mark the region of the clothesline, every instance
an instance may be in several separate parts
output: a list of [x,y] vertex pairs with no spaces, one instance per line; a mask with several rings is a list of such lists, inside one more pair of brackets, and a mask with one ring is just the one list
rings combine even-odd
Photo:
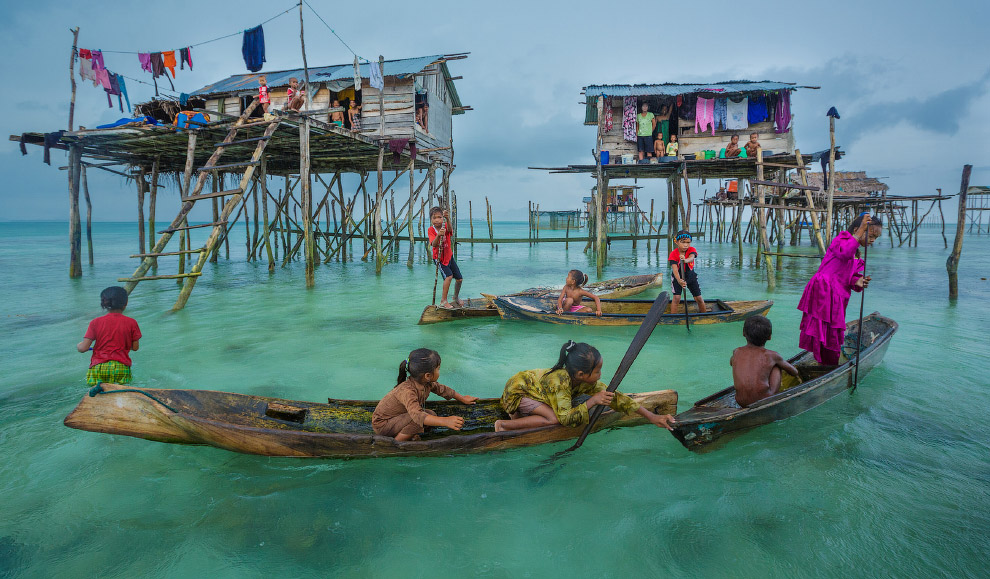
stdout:
[[327,28],[354,56],[363,61],[367,63],[371,61],[365,58],[358,55],[329,25],[316,11],[309,3],[307,0],[302,0],[310,9],[317,17]]
[[[189,48],[203,45],[228,38],[242,34],[244,31],[239,31],[209,40],[193,44],[185,45]],[[301,2],[295,2],[293,6],[259,24],[259,26],[266,24],[276,19],[298,7]],[[142,52],[135,51],[101,50],[102,53],[133,54],[139,54]],[[151,53],[155,51],[147,51]]]

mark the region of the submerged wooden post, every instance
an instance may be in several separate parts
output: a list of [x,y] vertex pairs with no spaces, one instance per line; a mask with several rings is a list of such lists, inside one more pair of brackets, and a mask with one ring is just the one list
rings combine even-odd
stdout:
[[738,210],[736,214],[736,221],[735,228],[736,232],[737,250],[740,268],[742,267],[743,257],[743,232],[741,228],[743,211],[744,211],[744,194],[748,185],[748,180],[740,179],[737,183],[737,198]]
[[[774,265],[771,256],[767,255],[770,249],[769,241],[767,235],[767,213],[765,207],[758,207],[759,242],[763,255],[767,279],[768,289],[775,289],[775,274]],[[757,180],[764,181],[763,160],[762,147],[757,147]],[[765,205],[764,187],[759,185],[757,187],[758,194],[757,201],[759,205]]]
[[963,168],[960,191],[958,198],[958,211],[957,226],[953,249],[946,262],[946,266],[949,280],[949,299],[956,299],[958,296],[958,281],[957,276],[958,264],[961,253],[966,216],[966,203],[970,177],[972,166],[967,164]]
[[88,184],[86,170],[86,166],[80,162],[81,182],[81,186],[84,196],[87,208],[87,217],[86,232],[88,248],[88,261],[91,267],[94,263],[94,253],[93,249],[91,217],[92,215],[92,206],[88,188]]
[[[472,240],[472,246],[473,244],[474,236],[473,221],[473,217],[472,202],[469,198],[469,224],[470,236]],[[486,220],[487,222],[487,215]]]
[[82,152],[80,146],[76,144],[69,144],[69,153],[68,173],[70,202],[70,256],[69,277],[73,278],[82,276],[81,257],[81,223],[79,209],[79,194],[81,174],[81,164]]
[[[154,245],[153,241],[156,234],[155,222],[157,194],[159,175],[159,160],[156,158],[152,166],[151,179],[149,193],[148,231],[148,248]],[[151,268],[157,268],[157,257],[152,257]]]
[[375,265],[376,274],[380,274],[384,264],[382,256],[382,241],[381,210],[383,202],[384,192],[383,173],[384,143],[380,141],[377,162],[377,190],[375,204],[373,210],[373,218]]
[[[300,157],[301,205],[300,209],[302,213],[304,242],[306,287],[311,288],[315,286],[315,247],[312,228],[312,200],[310,170],[310,121],[307,116],[300,125]],[[307,102],[311,101],[307,90]]]
[[142,167],[137,179],[138,195],[138,222],[139,244],[139,253],[146,253],[145,234],[144,205],[145,195],[145,189],[147,186],[145,179],[146,170]]
[[[409,200],[407,210],[407,224],[409,243],[409,248],[407,262],[407,267],[412,268],[414,263],[414,251],[415,243],[413,226],[414,212],[414,201],[417,193],[414,181],[414,177],[415,161],[411,159],[409,167]],[[472,239],[473,237],[473,223],[472,225]],[[469,203],[469,215],[470,213],[470,201]]]

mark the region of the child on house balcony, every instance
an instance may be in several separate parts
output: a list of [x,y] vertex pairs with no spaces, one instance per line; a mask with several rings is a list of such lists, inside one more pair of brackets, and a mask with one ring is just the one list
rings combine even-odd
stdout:
[[335,125],[342,128],[344,125],[344,110],[339,101],[335,99],[332,101],[331,114],[331,124]]
[[261,75],[258,79],[259,87],[258,100],[265,114],[269,113],[270,101],[269,90],[267,84],[267,79],[265,75]]

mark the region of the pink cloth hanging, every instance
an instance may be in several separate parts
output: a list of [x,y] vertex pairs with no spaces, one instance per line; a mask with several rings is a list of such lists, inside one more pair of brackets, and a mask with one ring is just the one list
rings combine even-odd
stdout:
[[636,97],[623,97],[623,140],[636,142],[637,138],[636,107]]
[[91,50],[92,62],[94,72],[95,71],[105,70],[104,60],[101,50]]
[[699,96],[697,100],[694,132],[698,134],[700,126],[700,132],[704,132],[710,124],[712,133],[713,137],[715,133],[714,106],[715,102],[714,99],[706,99]]
[[150,73],[153,73],[151,62],[151,57],[150,53],[139,53],[138,56],[141,67],[141,69]]
[[607,96],[603,96],[603,109],[602,113],[603,117],[602,121],[602,130],[606,133],[612,131],[613,127],[613,115],[612,111],[611,98]]

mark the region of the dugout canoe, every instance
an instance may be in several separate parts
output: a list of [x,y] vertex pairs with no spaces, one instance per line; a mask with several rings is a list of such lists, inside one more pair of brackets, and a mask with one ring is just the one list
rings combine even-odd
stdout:
[[[559,324],[602,326],[640,325],[654,300],[630,299],[601,299],[602,316],[597,316],[594,311],[556,314],[557,298],[555,294],[553,297],[514,296],[501,296],[494,299],[494,303],[502,319],[529,320]],[[771,300],[727,301],[716,299],[705,299],[708,312],[698,312],[696,303],[692,299],[688,304],[688,317],[691,326],[735,322],[768,312],[773,304]],[[671,304],[658,322],[662,325],[681,325],[685,324],[684,305],[683,300],[674,312]],[[584,303],[594,309],[594,302],[586,299]]]
[[[800,373],[803,383],[741,409],[736,402],[734,390],[731,386],[696,402],[692,408],[677,415],[673,435],[690,451],[712,450],[712,443],[728,435],[742,432],[761,425],[791,417],[824,403],[852,386],[855,365],[851,360],[837,366],[824,366],[817,363],[810,352],[804,352],[788,360]],[[860,381],[881,362],[892,337],[898,329],[898,323],[875,312],[863,319],[863,335],[859,374]],[[854,359],[857,341],[858,319],[848,323],[844,347],[845,355]]]
[[[495,296],[484,294],[482,298],[472,298],[465,301],[465,306],[461,308],[448,309],[433,305],[426,306],[418,323],[429,324],[471,317],[494,317],[500,315],[492,302]],[[585,288],[601,297],[622,298],[638,294],[648,289],[662,286],[662,273],[621,277],[590,284]],[[516,296],[557,297],[561,288],[538,287],[507,295]]]
[[[399,442],[392,438],[374,435],[371,425],[371,415],[378,402],[329,399],[327,404],[206,390],[147,389],[103,384],[104,392],[85,396],[64,421],[65,426],[88,431],[130,436],[159,442],[211,446],[236,452],[269,456],[345,458],[408,456],[440,456],[489,452],[576,439],[584,429],[558,426],[498,433],[494,432],[494,420],[508,418],[500,407],[498,398],[482,399],[470,406],[451,401],[428,401],[426,407],[443,416],[458,415],[465,419],[462,431],[439,428],[430,429],[419,441]],[[677,393],[672,390],[628,394],[642,405],[659,414],[676,413]],[[639,414],[623,415],[607,408],[593,430],[649,424]]]

